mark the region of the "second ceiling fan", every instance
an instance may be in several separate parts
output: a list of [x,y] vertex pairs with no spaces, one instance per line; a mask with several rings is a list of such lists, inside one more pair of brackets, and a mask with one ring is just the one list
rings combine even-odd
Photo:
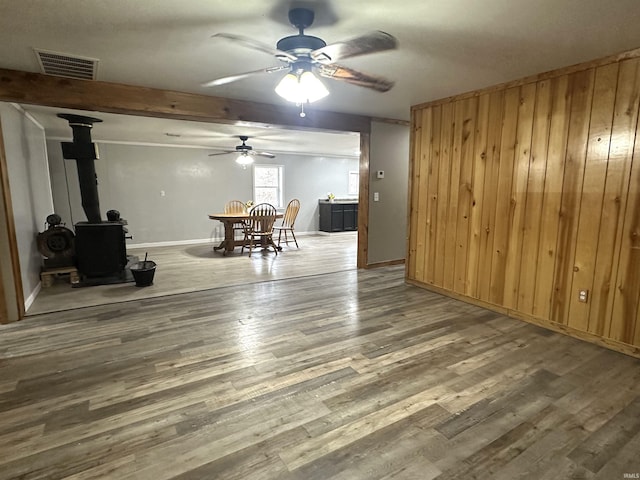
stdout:
[[224,77],[204,83],[205,87],[222,85],[256,75],[273,73],[289,70],[274,90],[282,97],[299,105],[316,101],[328,95],[328,90],[315,75],[345,82],[384,93],[393,87],[395,83],[382,77],[367,74],[335,63],[342,60],[358,56],[397,48],[397,40],[391,35],[381,31],[374,31],[349,40],[327,45],[325,41],[317,37],[306,35],[303,30],[310,26],[314,19],[314,12],[306,8],[294,8],[289,11],[288,17],[291,24],[298,29],[299,33],[279,40],[274,48],[268,45],[240,35],[221,33],[213,35],[214,38],[222,38],[272,55],[285,64]]
[[239,155],[236,160],[236,162],[244,167],[254,162],[253,157],[258,156],[269,158],[275,158],[275,154],[263,151],[255,151],[252,146],[246,144],[249,138],[250,137],[242,135],[238,137],[243,144],[236,146],[234,150],[230,150],[209,154],[209,156],[213,156],[224,155],[232,153],[238,153]]

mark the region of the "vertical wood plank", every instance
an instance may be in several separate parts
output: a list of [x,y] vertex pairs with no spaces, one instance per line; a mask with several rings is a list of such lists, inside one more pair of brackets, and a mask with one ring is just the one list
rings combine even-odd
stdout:
[[469,230],[468,263],[465,295],[477,298],[478,294],[478,271],[481,253],[480,249],[483,236],[482,226],[483,218],[483,200],[485,189],[485,181],[488,157],[488,145],[489,115],[491,103],[491,96],[487,94],[478,97],[478,110],[475,133],[473,159],[473,175],[471,187],[470,226]]
[[364,268],[368,266],[369,225],[369,194],[370,172],[369,163],[370,165],[370,133],[361,131],[360,136],[359,182],[359,188],[358,199],[359,205],[358,209],[359,213],[357,221],[358,223],[358,236],[357,241],[358,245],[357,256],[357,268]]
[[431,108],[432,112],[430,143],[430,156],[429,169],[428,192],[428,223],[427,254],[425,257],[425,282],[433,284],[435,279],[436,243],[438,225],[437,220],[438,192],[438,187],[440,156],[441,116],[441,106],[435,106]]
[[634,325],[634,337],[632,342],[629,342],[633,345],[636,346],[640,346],[640,326],[639,328],[640,320],[640,296],[639,294],[638,304],[636,304],[636,317]]
[[[9,188],[8,181],[8,172],[4,148],[4,143],[2,130],[2,126],[0,123],[0,225],[9,224],[10,218],[6,215],[12,211],[5,207],[5,199],[10,199],[10,193],[4,189]],[[9,323],[10,319],[9,310],[9,305],[7,300],[8,288],[5,288],[5,283],[4,276],[0,270],[0,324]],[[0,230],[0,235],[4,236],[0,241],[5,241],[5,233]],[[10,252],[2,252],[4,259],[11,256],[5,254]],[[9,227],[4,230],[8,231]]]
[[590,302],[583,303],[577,300],[577,291],[582,288],[592,293],[594,277],[595,260],[598,247],[598,235],[602,212],[602,206],[608,159],[618,74],[618,64],[614,63],[596,69],[588,140],[583,179],[582,194],[580,199],[579,214],[572,282],[568,293],[569,315],[567,322],[572,328],[585,332],[588,328]]
[[620,63],[618,85],[612,130],[603,202],[602,217],[599,232],[597,257],[595,263],[593,293],[591,297],[592,302],[589,317],[588,331],[600,336],[609,335],[615,290],[615,283],[620,255],[620,250],[629,183],[629,176],[632,164],[635,135],[638,119],[640,91],[640,59],[634,59]]
[[594,78],[594,70],[587,70],[570,75],[570,86],[572,99],[567,148],[565,163],[565,173],[563,181],[558,240],[556,249],[557,253],[557,258],[554,276],[554,288],[551,307],[551,320],[563,324],[567,324],[571,289],[571,280],[573,276],[573,265],[579,213],[579,203],[582,191],[582,184],[593,92]]
[[533,119],[537,84],[528,84],[521,87],[520,104],[518,111],[518,119],[515,162],[512,181],[510,217],[510,232],[507,250],[505,285],[505,290],[503,304],[509,308],[517,308],[519,280],[520,276],[524,223],[524,218],[526,203],[532,135]]
[[[6,226],[4,240],[7,244],[8,255],[1,259],[3,263],[11,263],[11,273],[0,279],[2,284],[0,304],[0,321],[4,323],[23,319],[25,315],[24,292],[20,268],[19,253],[11,193],[9,182],[8,167],[5,150],[4,138],[0,122],[0,194],[2,198],[0,205],[3,210],[0,216],[0,223]],[[11,293],[9,289],[10,281],[13,285]]]
[[488,120],[487,149],[487,155],[484,192],[481,205],[482,215],[482,235],[480,241],[480,256],[478,264],[477,285],[476,297],[484,301],[490,301],[491,270],[493,250],[496,208],[500,160],[500,145],[502,129],[502,123],[505,94],[503,90],[489,94],[490,101]]
[[426,252],[427,223],[428,219],[428,185],[429,177],[430,151],[431,125],[432,112],[431,108],[426,108],[421,111],[422,119],[422,135],[419,141],[421,143],[420,150],[418,174],[418,210],[416,219],[417,225],[416,254],[415,272],[417,281],[425,282],[425,273],[424,271]]
[[364,268],[368,266],[369,226],[369,208],[370,160],[370,146],[371,136],[369,132],[360,132],[360,139],[359,179],[358,210],[358,233],[357,268]]
[[640,122],[637,122],[634,151],[627,197],[626,208],[620,250],[620,255],[615,294],[613,305],[610,331],[608,337],[612,339],[628,343],[636,342],[636,331],[635,322],[638,315],[638,299],[640,295]]
[[511,191],[515,158],[518,112],[520,101],[520,87],[515,87],[507,90],[505,96],[505,103],[499,159],[500,159],[496,200],[495,229],[493,244],[489,302],[503,306],[504,297],[507,253],[510,234]]
[[416,275],[417,238],[419,202],[418,203],[419,189],[419,174],[421,150],[422,126],[422,110],[415,110],[412,112],[411,147],[411,155],[410,168],[411,172],[410,183],[410,199],[409,212],[410,221],[409,230],[408,253],[406,272],[408,278],[417,280]]
[[[8,305],[6,299],[6,294],[4,284],[4,280],[1,274],[0,276],[0,324],[9,323],[9,316]],[[0,214],[0,219],[2,216]]]
[[454,116],[452,132],[451,166],[450,173],[449,196],[449,202],[447,215],[448,221],[444,254],[445,258],[444,278],[443,287],[453,291],[455,286],[455,260],[457,248],[456,248],[459,200],[459,192],[463,131],[464,114],[462,102],[455,102],[453,106],[454,108]]
[[474,163],[474,148],[475,128],[477,116],[478,97],[473,97],[462,101],[463,116],[460,163],[460,177],[458,185],[458,219],[456,241],[455,276],[454,291],[463,294],[467,292],[467,278],[471,204],[473,199],[472,186]]
[[448,211],[450,190],[450,175],[451,151],[453,139],[453,103],[442,104],[441,119],[440,160],[440,165],[438,175],[438,188],[437,217],[436,221],[438,225],[436,240],[436,250],[437,254],[435,262],[434,280],[434,284],[440,287],[444,287],[444,283],[446,259],[444,254],[447,237],[447,231],[449,227]]
[[533,309],[538,262],[539,246],[541,227],[541,218],[548,153],[548,149],[551,109],[551,80],[538,82],[536,94],[530,160],[526,192],[526,203],[523,222],[523,235],[517,305],[518,311],[529,314],[533,314]]
[[552,106],[548,147],[548,156],[545,175],[543,199],[541,210],[540,237],[534,299],[532,310],[534,316],[546,319],[550,318],[550,311],[553,292],[554,270],[556,264],[562,190],[568,136],[571,102],[571,92],[569,86],[569,77],[566,75],[552,80],[551,84],[552,96]]

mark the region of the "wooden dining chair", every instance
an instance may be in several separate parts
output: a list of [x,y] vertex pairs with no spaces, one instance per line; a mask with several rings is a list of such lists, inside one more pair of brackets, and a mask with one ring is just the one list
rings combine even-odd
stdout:
[[[231,200],[225,204],[224,213],[234,214],[247,212],[246,206],[244,202],[237,200]],[[240,232],[244,233],[245,224],[242,222],[238,222],[233,224],[234,236],[235,238],[235,232]]]
[[258,240],[263,248],[273,247],[277,256],[278,250],[273,241],[273,230],[277,214],[276,209],[273,205],[266,203],[263,203],[253,206],[246,221],[245,220],[244,236],[244,240],[241,252],[242,254],[246,245],[249,244],[249,258],[251,255],[255,241]]
[[297,199],[292,199],[287,206],[284,215],[282,225],[274,227],[274,231],[278,231],[278,247],[280,250],[281,236],[284,231],[284,236],[285,240],[284,243],[288,245],[289,241],[287,232],[290,232],[292,236],[297,248],[299,248],[294,232],[294,224],[300,208],[300,201]]

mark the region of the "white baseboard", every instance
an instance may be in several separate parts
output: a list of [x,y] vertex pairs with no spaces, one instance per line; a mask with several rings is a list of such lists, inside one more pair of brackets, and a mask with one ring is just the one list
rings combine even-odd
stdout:
[[[133,244],[128,244],[126,249],[137,249],[159,247],[200,244],[213,243],[211,244],[222,242],[222,238],[213,237],[211,238],[201,239],[181,240],[157,242],[153,242]],[[317,231],[313,231],[301,232],[295,231],[296,236],[326,235],[330,235],[329,233]]]
[[25,300],[25,311],[28,311],[31,306],[35,300],[42,288],[42,286],[41,282],[38,282],[38,283],[34,289],[31,293]]
[[315,235],[325,236],[346,235],[350,235],[357,234],[357,231],[347,231],[331,232],[317,231],[319,232],[314,232]]
[[171,246],[187,245],[207,243],[214,243],[219,242],[223,239],[217,238],[207,238],[205,239],[179,240],[172,241],[154,242],[147,243],[131,244],[127,245],[128,250],[129,249],[160,247]]

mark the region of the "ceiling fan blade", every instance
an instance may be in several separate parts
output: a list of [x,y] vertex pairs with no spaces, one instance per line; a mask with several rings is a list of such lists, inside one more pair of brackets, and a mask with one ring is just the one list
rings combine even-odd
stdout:
[[321,76],[337,80],[341,80],[352,84],[372,89],[381,92],[385,92],[393,88],[394,82],[381,77],[371,75],[339,65],[332,64],[330,65],[318,65],[318,72]]
[[201,84],[201,86],[206,87],[218,86],[236,81],[241,79],[260,74],[267,73],[272,73],[277,72],[291,68],[287,65],[280,66],[270,67],[258,70],[243,73],[225,77],[220,78]]
[[311,58],[316,61],[323,64],[327,64],[348,58],[397,48],[397,40],[391,35],[385,32],[379,31],[375,31],[346,41],[334,43],[313,51],[310,54]]
[[260,156],[269,158],[273,158],[277,157],[273,154],[269,152],[259,151],[252,150],[248,152],[251,155],[256,156]]
[[239,35],[223,33],[213,34],[211,38],[224,38],[231,41],[240,43],[247,47],[273,55],[282,60],[293,62],[298,61],[296,56],[283,51],[279,50],[261,42],[256,41],[250,38]]
[[216,156],[228,154],[232,153],[236,153],[236,151],[234,150],[228,150],[226,151],[209,154],[208,156]]

